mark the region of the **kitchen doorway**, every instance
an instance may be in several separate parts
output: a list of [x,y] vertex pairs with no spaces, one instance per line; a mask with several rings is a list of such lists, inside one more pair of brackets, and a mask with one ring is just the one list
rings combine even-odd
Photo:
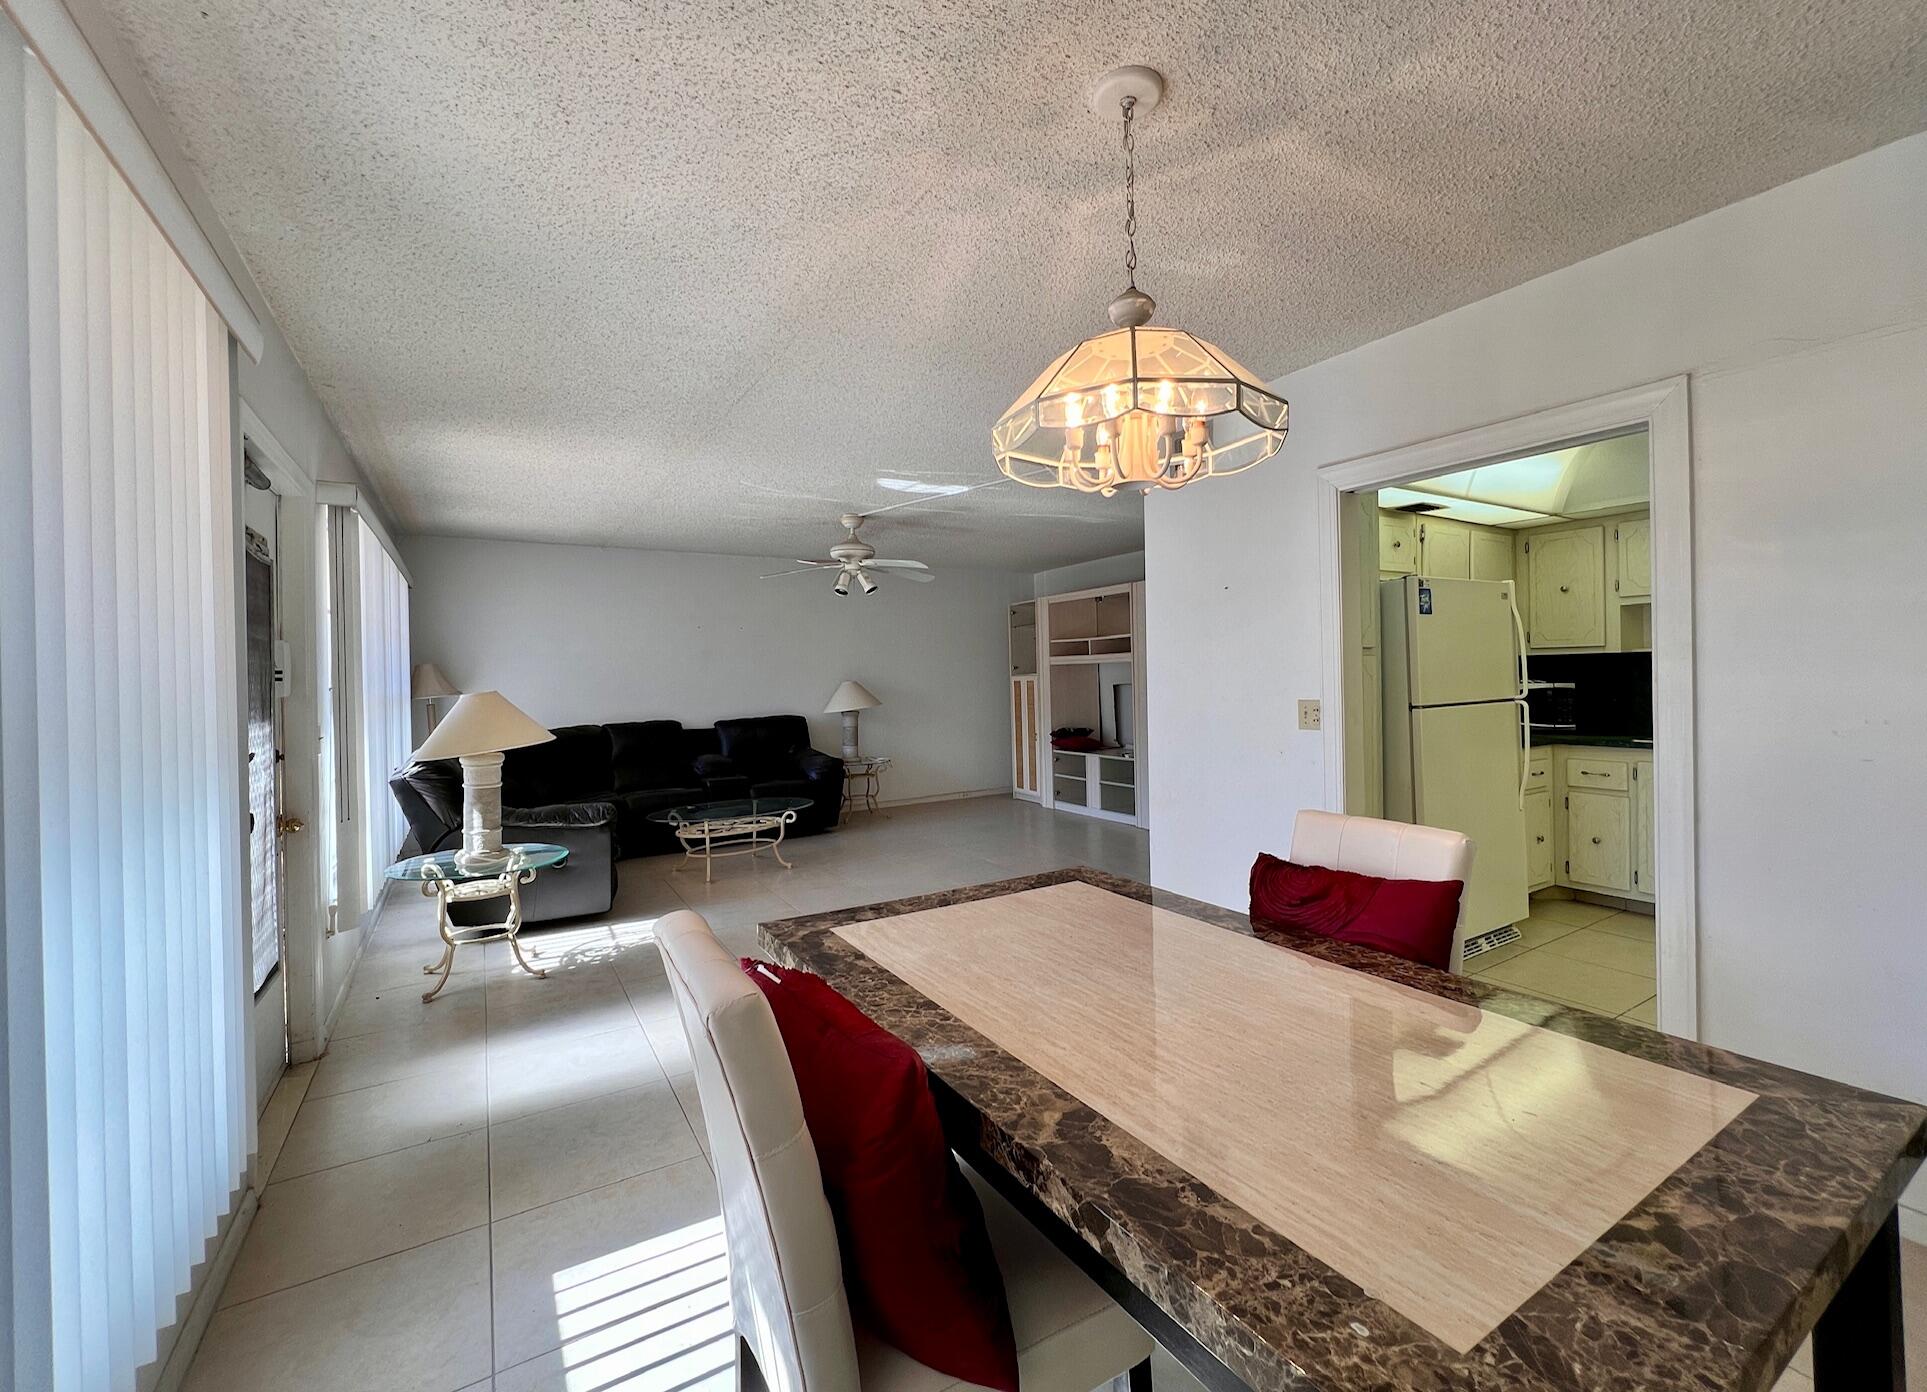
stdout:
[[1691,1037],[1697,1028],[1693,893],[1690,495],[1687,486],[1686,388],[1683,379],[1321,469],[1326,504],[1327,644],[1327,739],[1329,806],[1463,830],[1478,843],[1456,969],[1588,1010]]

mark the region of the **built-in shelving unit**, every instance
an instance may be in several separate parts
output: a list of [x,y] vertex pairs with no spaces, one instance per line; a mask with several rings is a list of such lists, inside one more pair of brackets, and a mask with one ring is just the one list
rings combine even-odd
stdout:
[[1008,615],[1013,796],[1030,801],[1043,801],[1041,763],[1045,747],[1042,720],[1039,669],[1039,646],[1035,600],[1010,605]]
[[1049,776],[1041,793],[1045,805],[1085,815],[1144,824],[1148,821],[1145,788],[1144,740],[1140,712],[1143,670],[1142,584],[1136,583],[1041,597],[1035,601],[1032,617],[1041,667],[1037,680],[1046,743],[1051,730],[1085,728],[1100,744],[1095,751],[1049,748]]

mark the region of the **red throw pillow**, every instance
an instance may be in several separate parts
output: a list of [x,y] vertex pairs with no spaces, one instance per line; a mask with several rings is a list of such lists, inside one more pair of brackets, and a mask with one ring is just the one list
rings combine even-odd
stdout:
[[1364,945],[1410,960],[1443,969],[1449,966],[1463,882],[1388,879],[1322,867],[1302,866],[1261,852],[1251,869],[1250,888],[1252,916],[1338,940]]
[[922,1060],[910,1046],[881,1028],[817,976],[745,958],[740,965],[769,1000],[797,1079],[804,1115],[818,1155],[825,1191],[837,1223],[845,1283],[854,1306],[874,1333],[922,1363],[953,1377],[1008,1392],[1018,1390],[1017,1353],[1004,1288],[978,1199],[945,1140]]

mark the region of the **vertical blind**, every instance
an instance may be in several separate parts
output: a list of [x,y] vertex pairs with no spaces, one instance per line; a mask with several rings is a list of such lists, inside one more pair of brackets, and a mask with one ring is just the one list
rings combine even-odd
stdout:
[[7,584],[0,590],[0,773],[5,795],[6,1140],[13,1383],[57,1389],[132,1389],[236,1199],[253,1142],[243,1005],[248,998],[237,584],[239,566],[227,330],[158,230],[17,34],[0,21],[1,185],[24,195],[0,222],[0,370],[25,372],[27,420],[0,423],[0,514],[6,514]]
[[356,516],[359,561],[358,614],[359,743],[362,820],[360,865],[363,910],[373,906],[383,885],[385,867],[393,861],[407,832],[405,819],[388,785],[391,774],[407,764],[412,748],[408,585],[398,566],[366,522]]
[[410,704],[409,599],[407,580],[374,532],[351,507],[331,506],[324,509],[328,623],[325,650],[327,705],[324,741],[331,774],[322,800],[333,803],[333,865],[323,870],[338,890],[337,915],[341,929],[355,928],[376,905],[384,883],[384,868],[394,860],[407,832],[406,822],[389,787],[389,776],[407,763],[413,747]]

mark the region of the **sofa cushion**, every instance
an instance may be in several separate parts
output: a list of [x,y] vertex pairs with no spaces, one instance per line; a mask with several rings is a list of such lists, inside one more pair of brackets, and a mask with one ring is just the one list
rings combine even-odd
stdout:
[[557,727],[554,741],[507,751],[504,762],[502,798],[505,806],[530,806],[606,798],[611,790],[611,744],[607,728],[598,724]]
[[807,721],[801,715],[779,715],[718,721],[715,727],[723,753],[737,766],[738,771],[755,781],[759,776],[779,771],[787,774],[794,765],[795,756],[810,745]]
[[699,787],[672,787],[618,793],[613,797],[617,810],[617,841],[623,855],[628,856],[672,849],[676,846],[673,830],[664,824],[650,822],[648,818],[651,813],[706,800],[710,795]]
[[814,800],[821,791],[805,779],[774,779],[751,783],[750,796],[757,798],[797,798]]
[[687,735],[679,721],[669,719],[613,723],[607,726],[611,742],[613,791],[619,793],[659,788],[687,786],[691,781],[692,756],[689,751]]

